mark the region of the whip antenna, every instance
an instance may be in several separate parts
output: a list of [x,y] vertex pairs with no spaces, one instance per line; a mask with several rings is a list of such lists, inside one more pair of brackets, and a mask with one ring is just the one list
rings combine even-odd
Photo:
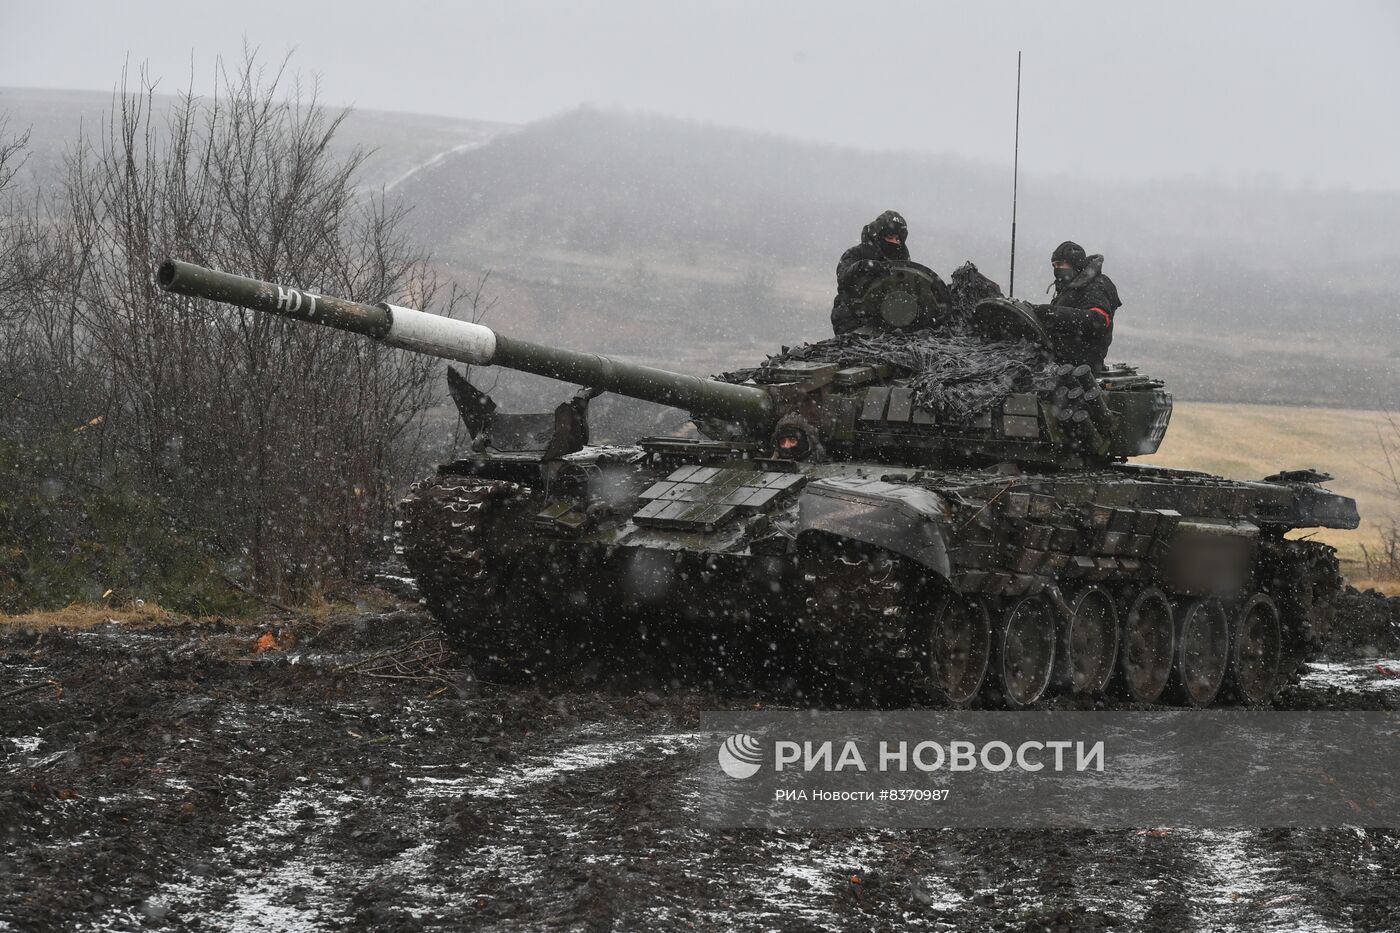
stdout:
[[1016,230],[1017,211],[1019,142],[1019,122],[1021,75],[1021,52],[1018,50],[1017,67],[1016,98],[1015,117],[1015,138],[1013,154],[1013,210],[1011,232],[1011,249],[1008,297],[1014,297],[1014,285]]

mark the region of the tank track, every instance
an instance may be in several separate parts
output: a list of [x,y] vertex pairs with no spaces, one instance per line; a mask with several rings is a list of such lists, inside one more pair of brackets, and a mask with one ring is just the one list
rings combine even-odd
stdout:
[[921,571],[907,560],[882,549],[853,542],[830,542],[808,551],[799,557],[799,570],[807,591],[799,624],[809,637],[811,670],[800,672],[815,693],[842,700],[883,705],[931,699],[923,655],[916,636],[920,610],[926,607],[927,594],[920,587]]
[[1278,606],[1283,627],[1283,648],[1281,666],[1285,684],[1295,683],[1306,668],[1306,661],[1319,655],[1330,632],[1335,611],[1334,601],[1344,585],[1335,548],[1320,542],[1303,540],[1270,539],[1261,543],[1259,588],[1274,599]]
[[463,475],[439,475],[415,483],[400,504],[398,525],[404,561],[448,640],[474,662],[480,674],[488,679],[518,679],[529,675],[537,648],[531,587],[511,587],[521,565],[517,560],[503,559],[493,532],[513,506],[526,500],[532,490],[514,482]]

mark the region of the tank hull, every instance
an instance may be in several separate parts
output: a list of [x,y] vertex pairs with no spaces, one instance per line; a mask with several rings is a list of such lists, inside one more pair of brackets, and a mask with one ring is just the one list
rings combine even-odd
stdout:
[[1116,693],[1141,702],[1266,704],[1327,635],[1329,600],[1341,583],[1330,547],[1286,538],[1294,528],[1355,524],[1354,502],[1306,482],[1239,482],[1194,472],[1127,466],[1047,473],[897,468],[874,462],[805,463],[746,459],[683,460],[632,447],[584,449],[547,471],[525,457],[454,461],[415,486],[401,507],[403,555],[436,618],[487,677],[531,677],[542,668],[642,649],[665,658],[689,658],[707,678],[760,679],[846,699],[1035,706],[1057,693]]

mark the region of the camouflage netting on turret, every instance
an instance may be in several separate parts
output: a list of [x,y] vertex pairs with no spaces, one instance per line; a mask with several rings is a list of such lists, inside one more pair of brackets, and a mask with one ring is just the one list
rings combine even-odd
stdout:
[[1001,402],[1010,393],[1053,389],[1056,382],[1051,358],[1045,349],[1028,342],[989,342],[968,333],[964,325],[977,301],[1001,295],[1001,290],[968,262],[952,274],[953,315],[946,327],[911,332],[851,333],[783,350],[767,359],[760,367],[724,373],[715,378],[730,382],[771,382],[770,370],[792,362],[833,363],[843,367],[888,364],[895,369],[895,377],[908,382],[916,405],[940,412],[955,420],[967,420]]
[[950,293],[954,317],[962,322],[969,319],[977,303],[985,299],[1005,297],[997,284],[982,274],[971,261],[967,261],[950,275]]
[[956,420],[966,420],[1004,400],[1010,393],[1053,388],[1055,381],[1049,358],[1043,349],[1026,342],[987,342],[974,337],[930,330],[909,333],[849,334],[785,349],[757,368],[724,373],[716,378],[730,382],[772,382],[768,371],[794,361],[833,363],[845,367],[886,363],[896,369],[896,378],[907,379],[916,405],[941,412]]

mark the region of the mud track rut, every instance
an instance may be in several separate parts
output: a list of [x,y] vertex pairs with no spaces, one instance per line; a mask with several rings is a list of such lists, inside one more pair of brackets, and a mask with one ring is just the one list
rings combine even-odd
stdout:
[[[704,790],[689,776],[702,739],[693,732],[700,710],[750,707],[758,698],[667,691],[645,683],[553,682],[543,689],[493,687],[448,670],[430,681],[369,679],[346,668],[422,638],[421,623],[361,618],[304,633],[295,648],[252,658],[250,633],[222,628],[0,636],[0,685],[59,682],[0,703],[0,930],[618,929],[1267,930],[1385,930],[1400,927],[1400,834],[1386,830],[1179,832],[1164,836],[1089,831],[721,832],[692,828],[688,815],[704,804]],[[1291,708],[1395,708],[1400,682],[1369,677],[1369,664],[1323,666],[1283,697]]]

